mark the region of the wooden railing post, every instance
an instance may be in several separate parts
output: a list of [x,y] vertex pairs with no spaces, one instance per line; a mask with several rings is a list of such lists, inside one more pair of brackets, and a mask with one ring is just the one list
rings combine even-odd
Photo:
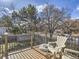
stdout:
[[4,33],[5,39],[5,59],[8,59],[8,33]]
[[31,44],[31,48],[33,48],[33,34],[30,30],[30,34],[31,38],[29,39],[31,39],[30,44]]
[[0,35],[0,54],[2,49],[1,48],[2,37]]

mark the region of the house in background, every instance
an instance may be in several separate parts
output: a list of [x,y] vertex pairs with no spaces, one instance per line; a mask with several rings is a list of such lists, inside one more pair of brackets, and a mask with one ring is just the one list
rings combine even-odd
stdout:
[[0,27],[0,35],[5,35],[3,34],[7,31],[7,27]]

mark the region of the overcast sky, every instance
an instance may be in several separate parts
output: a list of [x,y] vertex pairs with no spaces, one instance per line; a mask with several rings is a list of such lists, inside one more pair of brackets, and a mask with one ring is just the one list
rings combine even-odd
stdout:
[[62,7],[70,9],[72,18],[79,18],[79,0],[0,0],[0,15],[4,14],[2,13],[6,14],[1,10],[5,9],[7,14],[8,12],[11,13],[13,9],[13,7],[10,5],[14,5],[15,8],[14,9],[17,10],[22,8],[23,7],[28,5],[29,4],[37,5],[36,6],[37,9],[40,13],[44,7],[45,6],[47,5],[45,5],[48,1],[48,4],[53,4],[60,8],[64,8]]

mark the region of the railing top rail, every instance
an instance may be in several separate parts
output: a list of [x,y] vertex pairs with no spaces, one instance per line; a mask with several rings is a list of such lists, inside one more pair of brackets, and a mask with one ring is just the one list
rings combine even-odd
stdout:
[[79,54],[79,51],[74,50],[66,48],[65,47],[65,51],[71,52],[74,53]]

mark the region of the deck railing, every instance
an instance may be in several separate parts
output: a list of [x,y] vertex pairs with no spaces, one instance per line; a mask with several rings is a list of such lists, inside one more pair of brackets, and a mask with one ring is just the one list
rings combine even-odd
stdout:
[[72,37],[68,39],[66,43],[66,48],[67,48],[79,51],[79,38],[77,37]]
[[[22,34],[24,35],[13,35],[3,36],[2,40],[1,38],[0,41],[0,59],[2,59],[4,55],[6,58],[7,59],[7,57],[8,53],[14,51],[23,49],[31,46],[30,44],[31,40],[30,39],[30,35],[24,34],[26,35]],[[34,39],[33,40],[33,46],[38,45],[44,43],[45,43],[45,41],[46,37],[38,35],[35,35]],[[76,50],[79,49],[79,45],[75,43],[72,42],[77,42],[72,40],[71,40],[66,43],[66,47],[69,48]],[[47,39],[49,39],[48,36]]]
[[[14,51],[12,52],[17,51],[31,46],[30,42],[31,44],[31,38],[30,40],[31,36],[28,34],[25,34],[21,35],[5,35],[4,37],[4,34],[0,40],[0,49],[1,47],[0,52],[0,59],[3,59],[4,55],[6,58],[7,59],[8,53]],[[38,35],[35,35],[35,38],[33,40],[34,44],[33,42],[33,46],[38,45],[44,43],[44,40],[45,38]],[[39,41],[39,39],[40,39],[40,40]]]

